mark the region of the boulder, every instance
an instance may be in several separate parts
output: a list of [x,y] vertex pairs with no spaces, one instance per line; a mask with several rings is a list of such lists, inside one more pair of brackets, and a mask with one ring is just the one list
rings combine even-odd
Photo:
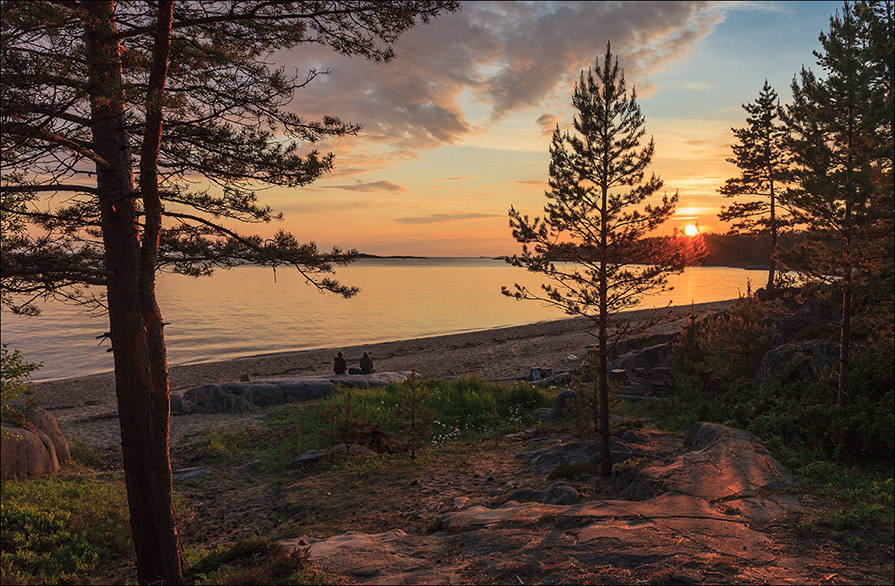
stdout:
[[42,432],[30,426],[22,427],[15,426],[4,423],[2,438],[0,442],[0,476],[4,480],[15,478],[21,480],[37,477],[58,471],[60,467],[52,440]]
[[280,386],[267,383],[253,384],[247,388],[244,394],[244,398],[259,407],[281,404],[285,402],[285,398],[284,393]]
[[580,501],[581,497],[580,493],[572,487],[565,483],[560,481],[553,484],[545,490],[540,491],[529,488],[525,488],[519,489],[510,494],[508,500],[519,502],[535,502],[553,505],[571,505]]
[[202,410],[214,413],[225,413],[231,411],[235,403],[235,395],[227,392],[223,389],[221,385],[213,384],[206,384],[188,390],[182,397],[189,401],[197,407]]
[[769,351],[762,357],[759,366],[758,380],[761,387],[778,379],[785,374],[789,380],[816,378],[822,376],[835,366],[839,357],[839,348],[835,342],[815,340],[784,344]]
[[188,390],[181,398],[202,410],[215,413],[229,412],[236,408],[262,407],[284,403],[319,399],[333,394],[336,390],[336,385],[359,389],[377,388],[395,382],[405,381],[411,376],[411,372],[383,372],[369,374],[316,376],[289,378],[275,378],[202,385]]
[[363,456],[368,457],[377,455],[376,452],[365,446],[354,444],[347,444],[342,443],[326,449],[320,449],[310,450],[292,459],[288,466],[290,468],[298,468],[315,463],[324,459],[329,458],[331,454],[340,455]]
[[191,467],[187,468],[179,469],[172,472],[172,481],[182,481],[193,480],[207,476],[210,473],[205,469],[197,467]]
[[280,384],[286,402],[301,402],[328,397],[336,392],[335,386],[328,380],[313,381],[289,382]]
[[634,500],[650,499],[665,492],[699,497],[711,501],[752,496],[765,491],[779,490],[792,485],[794,481],[793,475],[775,459],[752,433],[718,424],[701,422],[691,427],[685,438],[684,447],[692,450],[665,464],[650,466],[641,470],[621,495]]
[[577,408],[578,404],[577,393],[573,390],[564,390],[558,395],[548,419],[554,421],[563,419],[569,415],[569,412],[573,407]]
[[649,369],[659,367],[671,367],[671,362],[670,358],[672,346],[672,342],[666,342],[626,353],[611,361],[608,366],[609,370],[623,369],[627,371],[633,370],[639,368]]
[[183,399],[180,395],[176,394],[170,394],[170,414],[180,414],[184,412],[184,404]]
[[32,407],[24,411],[26,421],[30,423],[49,438],[55,449],[55,453],[59,464],[70,462],[70,450],[69,445],[61,429],[57,419],[48,411],[39,407]]

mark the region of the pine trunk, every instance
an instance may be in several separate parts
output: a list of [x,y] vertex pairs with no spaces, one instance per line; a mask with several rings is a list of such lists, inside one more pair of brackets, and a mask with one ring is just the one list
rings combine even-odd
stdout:
[[[598,336],[599,340],[599,364],[598,368],[599,388],[599,407],[601,455],[601,476],[606,477],[611,476],[612,466],[610,449],[609,418],[608,383],[607,365],[608,361],[608,282],[607,269],[608,235],[607,215],[608,209],[608,186],[602,185],[601,240],[600,247],[601,255],[599,293],[600,297]],[[604,176],[609,173],[604,171]]]
[[771,243],[769,263],[769,273],[767,285],[767,291],[770,292],[774,291],[775,286],[774,282],[776,262],[774,256],[777,247],[778,233],[776,218],[774,183],[772,179],[770,182],[770,221]]
[[97,165],[97,185],[99,193],[106,267],[110,272],[107,288],[111,340],[114,356],[115,378],[125,476],[139,583],[183,583],[180,553],[173,512],[172,483],[168,446],[168,397],[166,377],[159,377],[159,351],[164,366],[164,342],[159,345],[160,317],[147,323],[145,307],[155,304],[154,298],[144,299],[137,212],[125,120],[120,53],[113,16],[113,2],[90,2],[83,5],[90,15],[85,29],[94,151],[109,165]]

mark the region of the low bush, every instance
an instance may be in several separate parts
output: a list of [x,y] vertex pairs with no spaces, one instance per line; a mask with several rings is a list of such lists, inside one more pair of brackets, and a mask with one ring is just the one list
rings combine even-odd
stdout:
[[3,584],[26,584],[87,583],[94,571],[105,563],[128,552],[131,540],[124,484],[102,482],[86,475],[51,475],[27,481],[5,481],[2,487],[2,559],[0,569]]
[[893,402],[893,367],[890,343],[866,341],[854,346],[850,372],[850,402],[844,409],[836,405],[837,381],[836,364],[821,376],[811,375],[807,356],[797,356],[781,366],[774,377],[759,384],[758,373],[760,360],[770,348],[776,305],[753,297],[743,297],[724,314],[699,321],[691,320],[685,327],[672,352],[675,381],[675,407],[658,416],[660,424],[680,430],[699,420],[714,421],[749,429],[770,442],[786,464],[797,467],[818,459],[830,459],[847,464],[890,464],[895,456],[895,406]]

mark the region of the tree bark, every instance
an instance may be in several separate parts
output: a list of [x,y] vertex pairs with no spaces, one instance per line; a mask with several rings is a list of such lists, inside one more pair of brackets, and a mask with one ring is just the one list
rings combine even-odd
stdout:
[[107,293],[124,468],[139,583],[183,583],[172,503],[172,485],[168,446],[167,381],[161,397],[151,360],[158,355],[150,348],[145,320],[141,286],[141,254],[133,180],[124,113],[124,95],[119,44],[115,37],[114,2],[83,2],[87,15],[85,27],[94,151],[109,164],[108,168],[97,164],[97,178],[106,266],[109,271]]
[[[600,246],[601,252],[599,292],[600,298],[598,335],[599,339],[599,361],[598,368],[599,390],[599,420],[601,451],[601,476],[606,477],[611,476],[612,468],[610,448],[608,386],[608,286],[607,279],[608,227],[607,223],[608,201],[608,185],[604,184],[602,188],[601,223],[601,239]],[[608,175],[608,171],[604,171],[604,177]]]
[[770,258],[768,282],[766,287],[768,292],[774,291],[775,287],[774,281],[776,262],[774,255],[777,247],[778,233],[776,220],[775,195],[773,179],[771,177],[770,182],[770,221],[771,243]]

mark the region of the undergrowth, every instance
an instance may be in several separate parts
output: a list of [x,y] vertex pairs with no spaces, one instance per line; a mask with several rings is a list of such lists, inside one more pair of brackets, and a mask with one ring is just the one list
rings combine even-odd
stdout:
[[131,539],[125,490],[121,482],[105,482],[83,474],[51,475],[25,481],[8,480],[2,484],[2,559],[0,570],[3,584],[85,584],[99,567],[129,552]]
[[[751,296],[741,298],[723,314],[688,322],[672,349],[675,391],[669,404],[624,403],[619,414],[654,420],[660,428],[681,431],[702,420],[747,429],[766,441],[773,454],[794,472],[801,488],[837,504],[827,517],[811,521],[805,526],[847,531],[870,526],[885,527],[891,537],[893,520],[893,458],[895,454],[895,407],[893,403],[893,371],[891,334],[881,327],[882,335],[867,334],[854,342],[849,379],[851,403],[840,408],[836,403],[837,383],[836,360],[820,375],[808,356],[797,354],[771,369],[761,360],[772,347],[776,324],[787,310],[786,300],[767,301]],[[833,330],[826,324],[813,324],[793,333],[793,344],[799,344],[811,336],[828,336],[817,341],[835,348],[836,338],[829,338]],[[789,312],[798,311],[799,303],[835,303],[815,297],[808,299],[789,300]]]
[[534,425],[533,409],[552,405],[554,392],[529,385],[492,382],[473,377],[463,377],[455,380],[418,380],[413,383],[419,388],[411,395],[407,390],[408,382],[390,384],[384,387],[369,390],[341,389],[336,395],[322,400],[273,408],[259,424],[236,430],[220,429],[208,433],[200,450],[203,455],[219,460],[253,457],[261,458],[267,465],[282,469],[296,456],[306,451],[338,443],[339,432],[332,428],[350,420],[351,424],[376,428],[388,435],[409,443],[412,439],[406,421],[408,396],[423,397],[418,409],[428,419],[416,427],[414,432],[421,435],[416,440],[423,448],[435,449],[457,441],[465,441],[494,436]]

